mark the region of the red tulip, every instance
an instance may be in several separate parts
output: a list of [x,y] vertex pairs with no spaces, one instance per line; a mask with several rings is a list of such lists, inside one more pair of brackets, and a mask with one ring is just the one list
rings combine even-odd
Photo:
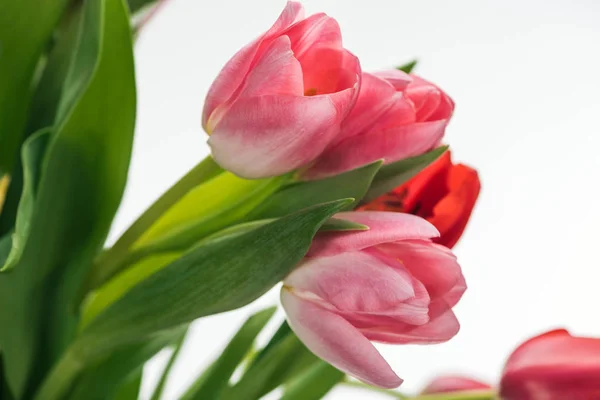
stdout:
[[419,155],[432,149],[439,144],[454,109],[454,104],[450,97],[435,85],[420,78],[397,70],[392,70],[380,73],[363,73],[360,90],[356,104],[342,124],[341,132],[304,174],[308,180],[336,174],[347,171],[377,160],[383,159],[386,164],[413,156]]
[[500,386],[500,396],[504,400],[600,400],[600,339],[571,336],[566,330],[554,330],[530,339],[517,348],[509,358],[505,367]]
[[358,59],[343,47],[339,25],[334,19],[324,14],[316,14],[304,19],[303,7],[298,3],[290,1],[274,25],[265,33],[242,49],[226,64],[209,89],[204,106],[202,122],[210,137],[208,141],[214,158],[223,167],[246,179],[280,175],[296,169],[314,160],[339,133],[342,121],[354,106],[359,91],[361,70]]
[[385,212],[345,212],[335,217],[370,226],[368,231],[322,232],[317,235],[305,259],[284,281],[281,293],[281,300],[291,327],[298,337],[312,352],[341,370],[369,384],[389,388],[398,386],[401,381],[370,341],[396,344],[424,344],[446,342],[459,331],[459,323],[452,310],[466,289],[466,284],[456,257],[449,249],[431,242],[430,238],[437,236],[437,230],[425,220],[409,214]]
[[467,377],[457,376],[443,376],[435,379],[428,384],[422,392],[422,394],[448,393],[453,392],[490,390],[491,386],[487,384]]
[[409,213],[421,216],[434,225],[440,231],[440,238],[433,239],[435,242],[450,248],[454,246],[461,236],[466,226],[480,191],[480,183],[477,171],[465,165],[452,163],[450,151],[447,151],[437,160],[405,184],[361,207],[365,210],[385,210]]

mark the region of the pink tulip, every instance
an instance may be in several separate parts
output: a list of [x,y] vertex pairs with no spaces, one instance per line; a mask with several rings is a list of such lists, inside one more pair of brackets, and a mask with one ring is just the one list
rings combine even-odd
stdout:
[[372,74],[363,72],[360,92],[355,106],[343,122],[341,132],[303,176],[308,179],[313,179],[333,175],[356,168],[379,159],[384,159],[385,163],[391,163],[408,157],[420,155],[438,146],[443,136],[454,109],[454,104],[450,97],[434,85],[414,75],[408,75],[398,69],[384,72]]
[[453,392],[474,391],[490,390],[491,386],[487,384],[467,377],[457,376],[443,376],[437,378],[430,382],[422,392],[422,394],[449,393]]
[[459,331],[459,324],[452,310],[467,287],[454,254],[445,247],[432,243],[430,239],[439,234],[434,226],[419,217],[407,214],[388,212],[349,212],[337,214],[336,217],[370,226],[368,231],[326,232],[318,234],[306,258],[284,281],[280,297],[291,328],[311,351],[337,368],[369,384],[387,388],[397,387],[402,382],[370,341],[400,344],[416,343],[423,344],[445,342]]
[[500,387],[500,395],[503,400],[600,400],[600,339],[571,336],[566,330],[554,330],[530,339],[517,348],[509,358],[505,367]]
[[342,47],[342,39],[338,22],[324,14],[317,14],[304,19],[302,5],[289,1],[275,24],[265,33],[242,49],[227,63],[213,83],[207,95],[203,112],[203,126],[210,136],[208,141],[215,159],[221,166],[244,178],[256,178],[279,175],[293,170],[314,160],[339,132],[341,123],[355,103],[360,83],[360,65],[358,59]]

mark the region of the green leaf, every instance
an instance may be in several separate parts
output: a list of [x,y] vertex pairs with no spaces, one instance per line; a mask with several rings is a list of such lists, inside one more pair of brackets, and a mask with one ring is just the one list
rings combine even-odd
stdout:
[[321,399],[337,384],[342,381],[344,377],[344,373],[340,371],[323,361],[320,361],[292,382],[286,390],[280,400],[317,400]]
[[448,146],[441,146],[431,151],[421,155],[404,159],[382,167],[375,177],[371,186],[364,198],[362,202],[369,202],[401,185],[416,175],[422,170],[437,159],[447,150]]
[[115,396],[123,383],[136,378],[138,373],[142,370],[144,363],[166,346],[175,345],[180,342],[187,331],[187,327],[182,327],[163,332],[142,343],[129,346],[111,354],[105,359],[87,368],[81,375],[73,389],[66,400],[102,400],[109,399]]
[[227,387],[230,379],[235,370],[250,350],[256,338],[273,315],[276,309],[275,307],[271,307],[260,312],[250,317],[242,326],[236,334],[231,340],[221,355],[211,366],[207,374],[200,376],[201,384],[192,386],[181,399],[183,400],[205,400],[218,399],[223,390]]
[[[7,378],[16,397],[23,397],[27,380],[29,390],[34,389],[39,378],[72,338],[77,321],[75,298],[83,276],[104,242],[124,189],[130,157],[135,116],[135,88],[132,43],[127,10],[121,0],[88,0],[85,4],[79,46],[65,86],[64,97],[72,107],[65,110],[47,148],[28,236],[21,259],[9,274],[0,274],[0,303],[4,305],[0,311],[0,346],[3,350],[7,369]],[[37,3],[31,9],[45,9]]]
[[163,214],[177,203],[194,188],[220,174],[223,170],[215,163],[213,159],[209,156],[193,168],[158,199],[134,222],[109,250],[101,255],[91,271],[87,281],[87,291],[98,287],[121,271],[125,260],[131,247]]
[[17,1],[1,0],[0,5],[0,154],[0,175],[10,172],[13,166],[21,144],[31,97],[31,88],[35,82],[35,74],[42,54],[68,2],[67,0],[57,0],[41,2],[37,0],[21,0]]
[[246,371],[242,378],[234,385],[223,392],[221,399],[226,400],[256,400],[269,391],[265,388],[272,386],[273,378],[279,374],[279,370],[294,360],[294,356],[299,348],[303,347],[302,343],[297,339],[295,335],[291,334],[276,343],[270,351],[256,363],[253,367]]
[[110,400],[138,400],[141,388],[142,381],[143,375],[143,368],[138,371],[131,377],[125,382],[121,384],[114,395]]
[[368,226],[354,222],[336,218],[331,218],[323,224],[320,230],[321,232],[334,231],[343,231],[368,230],[369,228]]
[[180,250],[186,249],[204,237],[228,226],[242,219],[259,204],[269,197],[290,178],[285,176],[259,180],[247,180],[240,178],[229,172],[223,173],[190,191],[160,217],[140,238],[134,245],[134,250],[146,247],[159,248],[163,251]]
[[189,327],[180,335],[180,337],[175,344],[171,355],[168,362],[163,371],[156,387],[150,400],[161,400],[162,396],[167,380],[174,365],[183,346]]
[[315,206],[272,222],[247,233],[227,240],[206,241],[191,250],[180,258],[149,277],[134,287],[91,322],[49,375],[37,397],[38,400],[58,399],[67,389],[82,367],[116,348],[142,340],[155,333],[187,323],[197,318],[242,307],[261,296],[287,275],[306,253],[317,230],[329,217],[348,205],[353,200],[347,199]]
[[0,215],[2,214],[3,208],[5,202],[6,196],[10,181],[10,179],[9,175],[1,174],[0,172]]
[[12,249],[5,262],[0,265],[0,272],[8,270],[13,267],[21,258],[29,233],[31,220],[35,207],[35,201],[37,193],[37,187],[40,180],[42,160],[47,147],[51,130],[52,129],[43,129],[30,137],[24,144],[22,153],[24,180],[23,191],[19,205],[16,222],[15,231],[12,237]]
[[397,69],[406,73],[411,73],[417,64],[418,62],[419,61],[415,59],[415,60],[409,62],[401,66],[397,67]]
[[248,216],[247,220],[280,217],[312,205],[343,198],[354,198],[355,202],[347,206],[351,210],[365,195],[382,163],[378,161],[333,177],[312,181],[295,183],[283,188],[265,201]]

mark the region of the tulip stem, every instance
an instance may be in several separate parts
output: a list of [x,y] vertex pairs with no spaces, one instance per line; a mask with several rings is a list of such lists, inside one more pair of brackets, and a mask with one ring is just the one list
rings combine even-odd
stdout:
[[401,393],[392,390],[384,389],[368,385],[361,382],[346,380],[340,383],[346,386],[358,388],[371,391],[372,392],[380,393],[397,399],[404,400],[409,400],[410,397]]
[[496,399],[496,393],[492,390],[475,390],[459,392],[428,394],[418,395],[413,397],[391,390],[374,387],[360,382],[346,380],[340,383],[346,386],[358,388],[382,394],[400,400],[492,400]]

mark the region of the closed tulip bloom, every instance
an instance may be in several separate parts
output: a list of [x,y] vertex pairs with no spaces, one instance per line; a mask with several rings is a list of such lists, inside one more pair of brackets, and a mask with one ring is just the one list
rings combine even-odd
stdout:
[[476,170],[463,164],[454,164],[451,159],[450,151],[446,151],[441,157],[410,180],[404,184],[361,207],[362,210],[381,210],[403,212],[418,215],[426,219],[436,227],[441,235],[433,241],[451,249],[460,238],[467,224],[480,192],[480,181]]
[[332,232],[319,233],[304,260],[284,281],[280,297],[291,328],[312,352],[344,372],[372,385],[388,388],[397,387],[402,382],[370,341],[397,344],[425,344],[445,342],[458,333],[459,325],[452,309],[467,288],[455,256],[446,248],[432,243],[430,239],[438,234],[433,226],[421,218],[407,214],[380,212],[350,212],[336,215],[336,217],[370,226],[368,231]]
[[343,47],[340,29],[336,21],[323,13],[304,18],[302,5],[289,1],[275,24],[265,33],[242,49],[226,64],[209,89],[203,111],[203,126],[210,137],[208,141],[214,158],[223,167],[242,177],[255,178],[279,175],[293,170],[314,160],[339,132],[341,123],[355,103],[360,82],[360,67],[358,59]]
[[315,179],[347,171],[377,160],[383,159],[386,164],[427,152],[439,144],[454,110],[454,104],[450,97],[436,86],[414,75],[410,75],[398,70],[376,73],[363,72],[360,90],[356,105],[343,123],[341,132],[305,174],[306,179]]
[[449,393],[453,392],[476,391],[489,391],[492,387],[487,384],[471,378],[460,376],[441,376],[436,378],[428,384],[422,392],[422,394]]
[[566,330],[554,330],[528,340],[515,350],[509,358],[505,367],[500,386],[500,395],[503,400],[600,400],[600,339],[571,336]]

